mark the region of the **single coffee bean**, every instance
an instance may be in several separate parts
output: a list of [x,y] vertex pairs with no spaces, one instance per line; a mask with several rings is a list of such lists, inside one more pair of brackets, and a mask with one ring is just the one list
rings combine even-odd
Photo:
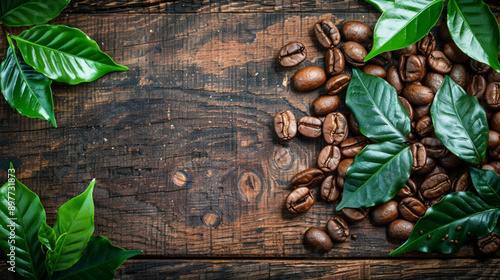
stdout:
[[430,115],[430,110],[432,103],[428,103],[430,104],[418,106],[414,106],[414,119],[417,120],[421,119],[422,118],[427,115]]
[[453,42],[453,39],[452,39],[447,25],[445,21],[444,23],[440,24],[440,26],[438,32],[439,38],[440,38],[445,42]]
[[292,79],[293,81],[293,86],[295,90],[302,92],[306,92],[311,91],[323,85],[326,81],[327,76],[324,70],[319,67],[315,66],[308,66],[301,69],[296,72]]
[[431,134],[434,130],[434,129],[431,116],[427,115],[417,121],[415,129],[417,134],[421,137],[425,137]]
[[304,136],[310,138],[317,138],[321,136],[322,134],[322,124],[321,120],[315,117],[309,116],[304,116],[299,119],[298,124],[298,131]]
[[472,70],[478,74],[483,74],[487,73],[490,69],[491,67],[487,64],[483,63],[473,59],[471,59],[470,62],[470,66]]
[[352,41],[347,41],[347,42],[342,43],[341,48],[344,54],[345,60],[354,67],[358,67],[357,68],[361,67],[365,65],[364,59],[365,59],[367,55],[367,51],[366,50],[363,46],[356,42]]
[[305,243],[312,247],[314,251],[320,254],[322,254],[326,253],[332,249],[333,245],[332,241],[326,232],[320,229],[315,227],[310,227],[304,234],[304,239]]
[[453,184],[452,182],[451,192],[466,191],[471,191],[472,187],[470,173],[469,171],[465,171],[458,177],[454,179]]
[[323,172],[319,169],[315,168],[310,168],[297,173],[291,180],[291,184],[292,188],[306,187],[310,188],[314,187],[318,185],[323,181],[324,177],[324,176]]
[[423,65],[424,65],[422,73],[422,77],[424,77],[419,81],[415,82],[417,83],[422,82],[420,81],[424,79],[423,78],[425,78],[425,77],[427,73],[427,69],[426,64],[427,66],[427,58],[425,56],[421,55],[415,55],[421,60],[422,64]]
[[404,55],[400,56],[398,66],[399,75],[402,81],[410,83],[420,81],[424,78],[425,74],[425,66],[420,59],[420,58],[415,55],[409,54]]
[[493,148],[488,150],[488,153],[489,157],[493,159],[498,160],[500,159],[500,145],[497,146]]
[[487,149],[492,149],[500,145],[500,133],[497,132],[493,130],[489,130],[489,135],[488,140]]
[[337,167],[337,179],[336,177],[338,187],[343,188],[346,175],[348,169],[353,162],[355,160],[352,158],[346,158],[342,160],[341,160]]
[[364,208],[342,208],[342,210],[341,210],[346,217],[350,220],[354,221],[358,221],[362,220],[368,215],[368,211]]
[[362,69],[362,71],[366,74],[377,76],[384,79],[385,78],[387,74],[384,68],[380,66],[373,64],[367,64],[369,65],[365,65]]
[[313,109],[315,114],[319,116],[323,116],[328,114],[329,113],[336,111],[339,106],[340,102],[340,97],[337,95],[322,95],[324,96],[319,96],[312,104]]
[[485,170],[489,170],[494,172],[498,174],[498,170],[499,172],[498,168],[495,168],[497,167],[490,165],[492,164],[483,164],[481,167],[481,169]]
[[435,158],[440,158],[444,156],[448,153],[448,149],[444,146],[440,139],[436,137],[425,137],[421,139],[421,142],[425,147],[427,151],[427,155],[430,157]]
[[445,155],[445,156],[438,159],[441,166],[447,169],[453,169],[459,166],[462,162],[457,156],[450,152]]
[[451,188],[451,183],[450,179],[447,174],[439,173],[427,177],[423,182],[420,188],[420,192],[425,199],[430,199],[438,197],[444,194],[448,193]]
[[455,83],[456,83],[460,86],[465,89],[466,88],[467,80],[467,73],[465,67],[461,64],[453,64],[452,68],[448,75],[453,79]]
[[277,136],[282,140],[289,140],[295,137],[297,132],[297,125],[295,115],[290,110],[286,110],[277,113],[274,118],[274,126]]
[[498,174],[500,170],[500,161],[490,161],[488,164],[494,167],[496,170],[495,172]]
[[437,73],[446,74],[450,72],[452,68],[452,64],[451,62],[442,51],[434,50],[428,57],[428,64],[431,69]]
[[436,160],[428,156],[427,155],[426,161],[424,165],[421,169],[414,171],[414,173],[420,175],[424,175],[428,174],[433,171],[437,164]]
[[359,126],[355,119],[354,115],[351,112],[349,115],[348,121],[349,131],[354,135],[361,135],[361,133],[359,129]]
[[444,54],[452,61],[458,63],[462,63],[466,62],[469,58],[469,56],[461,51],[455,43],[456,42],[449,42],[444,45],[443,50]]
[[332,77],[326,82],[325,86],[325,90],[327,94],[331,95],[335,95],[341,92],[347,88],[352,77],[346,74],[340,74],[333,77]]
[[335,171],[340,161],[342,155],[340,150],[337,146],[331,145],[326,145],[320,152],[318,156],[317,162],[318,166],[322,171],[327,172],[331,172]]
[[423,85],[431,89],[434,93],[434,94],[438,91],[442,84],[444,80],[444,76],[441,74],[433,72],[428,72],[430,73],[427,73],[422,82]]
[[426,150],[423,144],[419,143],[414,143],[410,146],[410,150],[413,158],[412,171],[416,171],[422,169],[425,165],[427,158]]
[[500,111],[495,111],[497,112],[494,112],[489,120],[489,128],[500,133]]
[[433,91],[429,88],[425,86],[416,84],[410,84],[404,88],[402,94],[402,96],[406,98],[411,104],[416,105],[426,105],[432,102],[434,95]]
[[361,135],[357,136],[355,136],[350,138],[346,138],[343,142],[340,143],[340,148],[342,155],[342,156],[347,157],[354,158],[358,153],[362,151],[365,146],[369,144],[369,142],[367,138]]
[[413,122],[414,114],[413,108],[409,101],[405,98],[401,96],[398,96],[398,98],[403,107],[407,113],[408,116],[411,122],[412,120]]
[[325,118],[322,129],[325,141],[329,144],[337,145],[346,139],[349,133],[347,120],[344,115],[338,112],[334,112],[328,114]]
[[335,76],[340,74],[344,71],[345,67],[345,59],[343,54],[340,50],[340,49],[333,47],[331,47],[326,51],[325,56],[325,67],[326,73],[330,76]]
[[489,70],[487,74],[487,79],[488,83],[499,82],[500,82],[500,73],[495,71],[493,68]]
[[491,233],[486,236],[486,237],[479,239],[478,238],[477,244],[480,251],[484,254],[491,254],[497,251],[500,247],[500,236],[495,232],[491,232]]
[[329,219],[327,223],[327,232],[328,234],[334,242],[344,242],[350,234],[350,231],[348,225],[345,220],[338,216]]
[[407,197],[403,199],[399,203],[398,207],[399,213],[400,213],[402,217],[411,222],[416,222],[420,217],[424,216],[425,213],[427,208],[425,206],[422,202],[417,199],[413,197]]
[[469,79],[469,80],[466,87],[466,91],[469,95],[474,96],[479,99],[481,99],[484,95],[486,91],[487,85],[486,81],[482,75],[472,75]]
[[341,36],[339,31],[335,24],[331,20],[323,19],[315,24],[313,29],[317,39],[320,44],[325,48],[330,48],[331,46],[335,46],[339,44],[341,39]]
[[397,194],[396,195],[401,198],[409,197],[411,196],[415,196],[417,192],[417,186],[415,182],[410,178],[409,178],[405,184],[405,186],[398,190]]
[[286,201],[286,207],[288,211],[295,214],[298,213],[302,213],[308,210],[314,203],[314,198],[309,188],[305,187],[301,187],[294,190],[287,196]]
[[430,32],[426,35],[418,42],[417,47],[420,52],[424,55],[427,56],[429,55],[435,50],[436,46],[436,41],[433,33],[431,32]]
[[414,224],[414,223],[408,221],[403,219],[397,219],[392,222],[388,225],[387,231],[389,238],[400,241],[404,241],[408,239],[412,230],[413,230]]
[[494,111],[489,107],[484,99],[480,99],[479,102],[481,106],[484,110],[486,115],[487,120],[490,121],[495,111]]
[[418,44],[414,43],[404,48],[393,51],[393,53],[396,57],[400,57],[404,55],[416,55],[418,50],[417,45]]
[[302,43],[296,42],[292,42],[285,45],[280,49],[278,57],[279,64],[284,67],[293,67],[298,65],[306,59],[307,53],[305,47]]
[[334,175],[328,175],[323,181],[321,185],[321,197],[325,200],[329,202],[333,202],[337,200],[340,196],[341,192],[341,188],[339,188],[336,184],[336,176]]
[[397,219],[399,215],[398,207],[398,203],[394,200],[390,200],[382,204],[375,206],[372,210],[370,215],[373,223],[376,225],[386,225]]
[[386,79],[389,84],[395,88],[397,93],[400,94],[402,91],[404,87],[399,75],[399,73],[396,67],[397,66],[391,66],[387,71]]
[[357,21],[346,21],[342,26],[340,30],[342,37],[344,41],[354,41],[358,43],[364,43],[371,39],[373,35],[373,31],[368,25],[363,22]]
[[486,89],[485,96],[486,102],[490,108],[496,110],[500,109],[500,84],[499,82],[495,82],[488,85]]
[[384,66],[385,66],[391,62],[393,55],[392,57],[392,52],[388,51],[380,54],[369,60],[369,62],[383,67]]

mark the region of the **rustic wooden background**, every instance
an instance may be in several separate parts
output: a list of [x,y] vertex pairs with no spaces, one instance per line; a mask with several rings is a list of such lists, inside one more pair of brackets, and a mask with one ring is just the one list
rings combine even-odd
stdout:
[[[339,26],[345,21],[360,20],[374,26],[380,13],[361,0],[241,1],[197,0],[175,1],[145,0],[73,0],[66,10],[50,24],[63,24],[81,29],[97,42],[118,63],[128,66],[130,71],[110,74],[95,82],[71,86],[54,82],[53,87],[57,128],[44,121],[21,116],[2,99],[0,110],[0,179],[6,182],[8,164],[13,161],[19,179],[39,195],[47,212],[48,224],[53,224],[58,207],[85,189],[93,177],[98,181],[94,196],[96,208],[96,234],[106,236],[115,244],[128,249],[141,249],[145,253],[127,262],[117,271],[117,279],[218,279],[222,278],[261,279],[297,279],[331,277],[357,279],[429,279],[442,277],[472,279],[500,277],[500,254],[483,257],[471,243],[452,255],[408,253],[390,259],[387,254],[401,244],[387,241],[385,227],[373,227],[368,219],[352,225],[351,230],[358,238],[336,246],[328,255],[318,255],[302,243],[302,234],[311,226],[322,227],[334,213],[334,205],[321,201],[305,214],[292,216],[284,210],[283,201],[289,191],[288,182],[295,173],[315,165],[316,157],[323,144],[320,140],[311,140],[300,137],[281,144],[274,134],[272,123],[274,113],[289,108],[299,117],[310,114],[310,104],[323,90],[301,95],[291,90],[288,81],[298,68],[309,65],[323,66],[323,50],[314,40],[311,27],[318,19],[329,18]],[[285,43],[296,40],[305,43],[309,57],[300,67],[288,69],[279,68],[276,58],[277,50]],[[496,14],[500,12],[499,6],[495,0],[489,2]],[[12,274],[2,269],[0,278],[12,278]],[[5,53],[7,42],[1,39],[0,53]],[[11,33],[17,34],[22,29],[12,28]]]

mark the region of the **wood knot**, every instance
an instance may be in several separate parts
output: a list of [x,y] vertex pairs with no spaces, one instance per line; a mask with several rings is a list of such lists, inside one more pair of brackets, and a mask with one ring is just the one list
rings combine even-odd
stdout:
[[182,171],[177,171],[173,173],[172,180],[175,186],[183,188],[184,187],[189,187],[191,186],[191,182],[190,177],[186,172]]
[[277,169],[282,170],[288,170],[292,168],[295,160],[294,154],[291,151],[289,147],[285,147],[281,145],[275,145],[273,154],[272,159],[273,164]]
[[246,201],[253,201],[259,198],[262,192],[262,181],[260,177],[255,172],[251,171],[244,171],[240,176],[238,183],[238,188],[240,193]]
[[206,226],[212,228],[214,228],[218,226],[222,221],[221,216],[216,212],[212,210],[208,210],[202,217],[202,223]]

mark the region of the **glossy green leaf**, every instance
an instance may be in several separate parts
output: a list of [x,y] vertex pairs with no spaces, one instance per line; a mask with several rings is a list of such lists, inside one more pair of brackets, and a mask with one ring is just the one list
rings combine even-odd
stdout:
[[374,6],[375,8],[381,12],[383,12],[393,5],[396,0],[364,0]]
[[93,180],[85,192],[78,196],[70,200],[61,206],[57,213],[57,217],[54,228],[57,240],[54,250],[47,253],[47,263],[50,268],[49,275],[53,275],[53,272],[67,269],[76,263],[80,258],[94,230],[94,206],[92,196],[95,180]]
[[36,71],[24,61],[21,55],[14,53],[14,46],[11,44],[7,51],[5,58],[0,67],[0,88],[5,98],[12,107],[17,109],[20,114],[34,118],[39,118],[50,121],[56,127],[56,123],[54,115],[54,108],[52,96],[51,85],[52,81],[42,74]]
[[484,160],[488,141],[488,125],[485,112],[479,103],[476,97],[469,95],[448,76],[446,76],[441,87],[436,94],[431,109],[431,115],[436,135],[450,151],[456,155],[461,159],[468,162],[478,164]]
[[355,158],[353,163],[348,169],[344,185],[343,196],[336,209],[339,210],[345,207],[353,208],[368,207],[380,204],[392,199],[400,188],[404,186],[410,176],[411,169],[413,158],[409,146],[402,144],[390,142],[387,141],[366,146]]
[[1,1],[0,2],[0,17],[8,12],[25,3],[31,1],[29,0],[3,0]]
[[484,201],[496,207],[500,207],[500,175],[492,171],[488,170],[478,169],[470,166],[470,173],[473,184],[479,195]]
[[[471,239],[476,239],[484,237],[494,229],[500,216],[500,209],[493,208],[487,204],[474,194],[469,192],[455,192],[445,196],[441,201],[431,206],[427,211],[424,217],[420,218],[414,227],[408,240],[389,255],[395,255],[410,249],[417,250],[423,252],[431,252],[452,253],[457,251],[466,240]],[[457,239],[458,243],[453,242]]]
[[500,48],[500,31],[497,20],[487,4],[480,0],[449,0],[448,5],[448,12],[447,23],[449,28],[450,34],[454,41],[461,50],[475,60],[488,64],[497,71],[500,71],[500,63],[498,59],[498,55]]
[[30,65],[37,71],[42,73],[51,79],[70,84],[75,84],[93,81],[108,73],[115,71],[125,71],[129,68],[117,64],[106,54],[100,50],[96,42],[92,40],[80,30],[64,26],[41,25],[22,32],[19,36],[10,36],[15,39],[20,50],[26,62]]
[[407,137],[411,131],[411,122],[405,110],[399,101],[396,90],[384,80],[379,77],[368,75],[357,69],[353,69],[352,78],[347,89],[346,104],[354,114],[360,130],[364,135],[373,140],[380,141],[390,141],[402,143],[407,141]]
[[73,266],[67,270],[59,272],[54,275],[54,279],[99,280],[114,279],[114,273],[125,260],[143,252],[139,250],[125,250],[119,247],[112,245],[109,240],[104,237],[97,236],[90,239],[88,245],[79,261]]
[[[7,259],[10,260],[12,254],[11,247],[15,247],[15,271],[24,277],[31,279],[43,279],[45,273],[44,256],[41,249],[41,244],[38,239],[38,230],[46,218],[45,211],[40,201],[38,196],[16,179],[13,185],[5,184],[0,190],[0,246],[3,252],[7,255]],[[10,230],[14,229],[15,234]],[[7,263],[8,267],[12,265]]]
[[[19,1],[7,0],[1,0],[6,2],[2,7],[0,17],[1,22],[8,26],[26,26],[46,23],[50,20],[58,16],[65,7],[69,4],[70,0],[23,0]],[[16,4],[12,4],[12,2],[17,2]]]
[[379,19],[374,30],[374,41],[372,49],[365,59],[366,61],[384,52],[400,49],[412,44],[424,37],[437,22],[440,16],[444,6],[444,0],[399,0],[387,9],[383,13]]
[[56,235],[54,230],[43,221],[40,228],[38,232],[38,238],[41,243],[47,247],[50,251],[54,250],[56,242]]

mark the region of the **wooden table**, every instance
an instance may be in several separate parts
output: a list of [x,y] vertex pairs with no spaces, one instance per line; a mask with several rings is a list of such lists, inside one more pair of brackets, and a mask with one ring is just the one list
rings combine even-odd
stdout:
[[[71,86],[54,82],[53,88],[57,129],[44,121],[21,116],[4,101],[0,101],[0,162],[2,183],[6,181],[8,163],[13,161],[19,179],[39,195],[47,213],[48,224],[53,225],[58,207],[84,190],[93,177],[97,180],[95,195],[95,234],[106,236],[115,244],[128,249],[141,249],[145,253],[127,262],[117,271],[117,279],[302,279],[309,278],[360,279],[416,279],[449,278],[472,279],[500,277],[500,254],[484,257],[470,244],[453,255],[408,253],[388,258],[388,254],[401,244],[386,240],[386,227],[374,227],[368,219],[351,225],[351,230],[358,238],[338,245],[327,255],[318,255],[302,243],[302,234],[311,226],[324,227],[328,218],[335,214],[334,205],[319,200],[305,215],[289,215],[283,206],[291,176],[314,165],[323,141],[298,137],[286,143],[279,143],[272,126],[274,113],[289,108],[299,117],[310,114],[310,104],[323,90],[301,95],[290,89],[289,80],[298,68],[308,65],[322,66],[324,51],[313,38],[311,26],[320,19],[329,18],[339,26],[345,21],[358,20],[374,26],[380,13],[361,0],[326,1],[247,1],[73,0],[61,16],[50,22],[80,28],[92,38],[118,63],[128,66],[130,71],[110,74],[95,82]],[[280,47],[290,41],[303,41],[308,51],[308,59],[299,67],[288,70],[278,66],[276,56]],[[9,278],[13,275],[2,269],[0,278]],[[498,3],[490,2],[495,13],[499,13]],[[0,54],[5,52],[7,45],[2,39]],[[22,29],[12,28],[11,32],[17,34]],[[343,101],[340,110],[346,110]]]

